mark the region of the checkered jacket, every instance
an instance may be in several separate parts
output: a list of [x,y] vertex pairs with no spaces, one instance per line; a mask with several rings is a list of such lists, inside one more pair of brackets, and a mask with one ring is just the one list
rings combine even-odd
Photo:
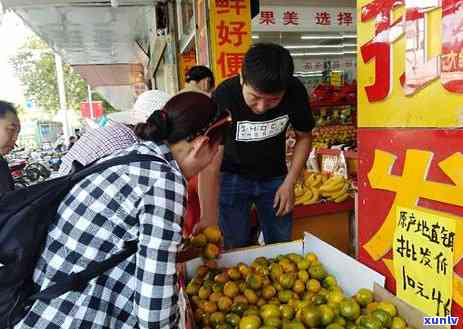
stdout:
[[56,222],[50,227],[46,244],[34,272],[33,281],[43,289],[60,280],[63,275],[84,270],[92,260],[103,261],[122,249],[125,241],[138,240],[138,252],[103,275],[92,280],[82,292],[69,292],[49,302],[36,301],[27,315],[15,328],[54,329],[69,329],[86,328],[90,329],[176,328],[178,319],[177,299],[176,254],[182,240],[182,219],[186,205],[186,182],[166,145],[142,141],[109,157],[114,157],[134,152],[162,157],[166,162],[140,162],[115,166],[97,174],[90,175],[74,187],[60,205]]
[[81,137],[63,157],[58,174],[61,176],[69,174],[72,168],[73,161],[76,161],[85,166],[95,161],[134,144],[137,140],[137,139],[133,131],[128,127],[123,124],[115,122],[111,122],[111,125],[107,127],[102,127],[89,130]]

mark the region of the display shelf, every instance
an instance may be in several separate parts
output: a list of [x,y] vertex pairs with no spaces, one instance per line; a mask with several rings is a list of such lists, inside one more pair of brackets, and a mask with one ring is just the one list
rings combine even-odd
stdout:
[[350,198],[340,203],[328,202],[322,202],[314,204],[308,205],[299,205],[294,207],[293,211],[293,215],[294,219],[311,217],[316,216],[325,215],[354,210],[354,199]]

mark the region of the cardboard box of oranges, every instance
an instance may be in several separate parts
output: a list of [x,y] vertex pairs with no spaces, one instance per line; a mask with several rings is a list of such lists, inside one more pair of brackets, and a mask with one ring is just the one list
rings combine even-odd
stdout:
[[[303,240],[260,247],[253,247],[224,253],[212,264],[202,257],[189,261],[186,265],[188,283],[185,288],[194,319],[180,327],[212,329],[302,329],[306,328],[329,329],[410,329],[407,319],[408,314],[398,314],[396,305],[389,299],[379,299],[377,291],[384,286],[385,278],[381,275],[312,235],[306,234]],[[419,328],[417,321],[412,322]]]

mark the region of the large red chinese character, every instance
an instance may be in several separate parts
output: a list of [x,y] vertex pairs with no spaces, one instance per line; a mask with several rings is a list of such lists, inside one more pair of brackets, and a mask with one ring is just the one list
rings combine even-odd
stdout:
[[236,15],[240,15],[241,13],[241,9],[246,9],[247,7],[245,1],[247,0],[215,0],[216,8],[218,14],[225,14],[229,13],[231,9],[234,9]]
[[331,25],[331,14],[327,12],[317,12],[316,14],[315,21],[317,25]]
[[[246,23],[242,22],[230,22],[228,26],[223,19],[221,20],[219,25],[217,25],[219,43],[219,47],[225,44],[233,44],[234,46],[238,46],[242,45],[243,41],[243,37],[249,33],[245,30],[242,30],[246,27]],[[230,37],[235,37],[233,41]]]
[[351,12],[340,12],[337,17],[338,25],[344,25],[349,26],[353,24],[353,17]]
[[274,12],[272,11],[261,11],[260,14],[260,19],[259,23],[268,25],[271,24],[275,24],[275,19]]
[[283,15],[283,19],[284,25],[290,25],[288,24],[297,25],[299,24],[298,21],[299,20],[298,13],[294,11],[285,11]]
[[219,65],[221,72],[222,77],[230,77],[239,74],[244,58],[244,53],[226,53],[222,52],[217,60],[217,64]]
[[403,34],[402,17],[400,17],[392,23],[392,10],[404,4],[403,0],[375,0],[361,8],[361,21],[365,22],[375,18],[375,37],[360,48],[363,61],[366,63],[375,58],[375,84],[365,87],[365,91],[370,102],[379,101],[385,98],[389,95],[391,88],[392,65],[391,54],[391,44]]
[[391,48],[388,43],[378,42],[371,42],[361,46],[361,53],[363,61],[367,64],[371,59],[375,58],[375,84],[365,87],[365,89],[369,102],[379,101],[385,98],[389,95],[391,87],[390,81],[392,72],[391,71],[391,62],[390,58]]

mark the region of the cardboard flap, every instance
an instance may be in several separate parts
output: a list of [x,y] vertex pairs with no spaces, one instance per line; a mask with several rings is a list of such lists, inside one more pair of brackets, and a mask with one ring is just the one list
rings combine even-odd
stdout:
[[385,283],[385,277],[366,266],[313,235],[305,232],[303,250],[304,254],[311,252],[315,253],[323,264],[327,271],[334,276],[335,276],[339,284],[347,295],[353,295],[361,288],[367,288],[373,290],[375,283],[383,287]]

